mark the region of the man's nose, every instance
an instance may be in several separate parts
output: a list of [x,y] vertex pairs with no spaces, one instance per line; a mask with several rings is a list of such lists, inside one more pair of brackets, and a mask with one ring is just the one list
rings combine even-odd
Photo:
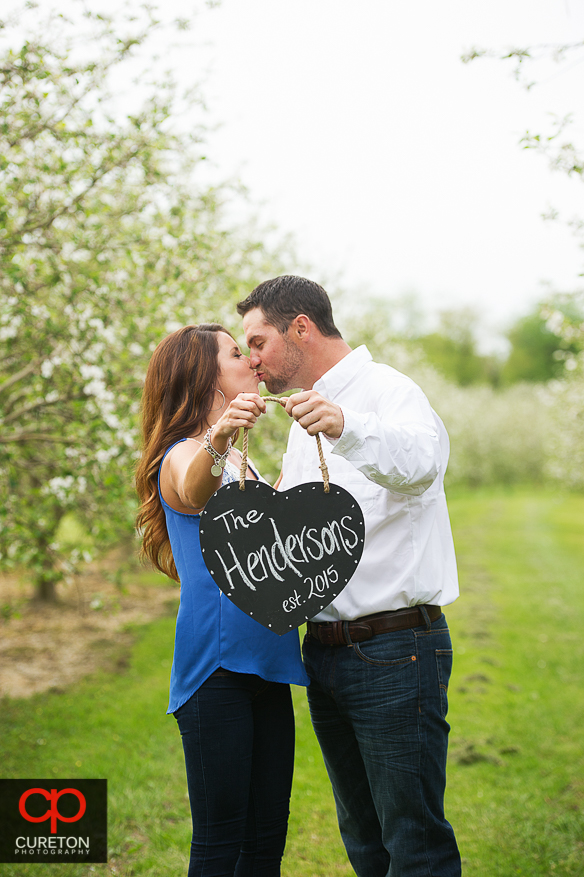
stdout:
[[256,353],[250,351],[249,358],[250,367],[254,369],[258,367],[261,361],[260,356]]

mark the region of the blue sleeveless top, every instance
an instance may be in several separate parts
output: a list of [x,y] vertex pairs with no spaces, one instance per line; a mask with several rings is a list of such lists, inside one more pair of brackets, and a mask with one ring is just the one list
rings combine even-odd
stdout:
[[[184,514],[174,510],[163,499],[160,490],[160,473],[159,469],[158,488],[164,512],[174,560],[181,582],[180,603],[177,618],[173,663],[171,672],[169,705],[167,713],[173,713],[189,699],[214,671],[221,667],[234,672],[255,674],[268,681],[308,685],[309,681],[301,659],[298,632],[294,630],[280,636],[252,619],[224,596],[209,574],[202,557],[199,535],[200,514]],[[223,476],[223,484],[236,480],[238,473],[227,463]],[[175,444],[165,452],[164,458]]]

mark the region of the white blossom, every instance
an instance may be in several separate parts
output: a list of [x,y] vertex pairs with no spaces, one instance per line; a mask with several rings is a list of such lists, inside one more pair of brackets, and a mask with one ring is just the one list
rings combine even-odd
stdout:
[[51,479],[47,484],[45,488],[45,492],[51,493],[64,503],[68,499],[75,480],[73,476],[69,475],[67,476],[58,476]]
[[96,342],[84,351],[84,355],[86,362],[97,362],[100,358],[104,352],[105,348],[105,344],[102,342]]
[[121,424],[120,418],[115,414],[106,412],[102,412],[103,417],[104,421],[110,429],[114,430],[118,430],[120,428]]
[[106,449],[100,448],[95,453],[95,458],[99,464],[105,464],[109,463],[112,458],[117,454],[117,448],[113,447],[113,448]]
[[117,342],[117,338],[115,330],[112,326],[104,326],[100,331],[100,336],[105,340],[106,344],[113,345]]
[[104,370],[100,366],[87,364],[88,363],[82,363],[79,368],[81,376],[85,379],[95,378],[96,379],[103,379],[104,375]]
[[89,396],[93,396],[98,397],[102,396],[106,391],[107,393],[105,382],[102,380],[96,379],[84,386],[84,393]]
[[42,320],[46,320],[50,317],[50,313],[48,309],[45,305],[37,305],[33,304],[30,309],[31,315],[36,318]]
[[20,324],[21,320],[19,317],[15,317],[12,322],[7,325],[0,327],[0,341],[6,341],[10,339],[14,338],[18,335],[18,331]]
[[560,335],[561,332],[564,325],[565,318],[563,313],[559,310],[555,310],[547,316],[546,325],[547,330],[555,335]]

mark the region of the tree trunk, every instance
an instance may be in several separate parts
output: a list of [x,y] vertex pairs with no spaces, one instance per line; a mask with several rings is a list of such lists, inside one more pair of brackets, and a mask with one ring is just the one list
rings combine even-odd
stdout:
[[35,598],[44,602],[56,603],[57,601],[56,583],[54,579],[53,580],[39,577],[36,583],[36,589]]
[[49,546],[56,533],[60,519],[63,516],[59,514],[50,533],[44,533],[37,538],[37,549],[41,559],[40,568],[37,567],[35,579],[35,599],[47,603],[57,603],[57,597],[56,584],[62,578],[62,574],[55,567]]

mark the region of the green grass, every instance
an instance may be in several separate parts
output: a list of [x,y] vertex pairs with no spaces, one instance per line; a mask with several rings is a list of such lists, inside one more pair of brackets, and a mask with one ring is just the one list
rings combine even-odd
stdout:
[[[454,641],[455,665],[450,690],[451,751],[446,813],[455,828],[464,862],[464,877],[584,875],[584,699],[582,687],[584,593],[584,497],[531,492],[499,492],[453,496],[450,506],[460,570],[462,598],[447,611]],[[89,874],[164,877],[186,875],[190,824],[180,738],[173,718],[164,716],[174,628],[173,619],[163,619],[137,631],[130,667],[122,674],[99,674],[61,693],[53,692],[24,701],[3,701],[0,713],[0,750],[3,777],[105,777],[109,781],[109,865],[51,865],[50,874],[77,877]],[[338,835],[332,795],[310,724],[303,691],[294,689],[297,723],[297,758],[289,837],[283,868],[283,877],[328,877],[352,874]],[[0,868],[7,877],[37,875],[41,866],[24,863]]]
[[584,600],[584,498],[546,493],[500,493],[456,498],[450,505],[464,596],[447,612],[457,656],[450,695],[451,749],[447,811],[457,832],[467,877],[486,875],[584,875],[584,699],[582,679]]
[[[0,719],[3,777],[67,777],[106,778],[108,783],[110,865],[51,865],[52,873],[75,877],[92,873],[156,875],[185,873],[189,838],[189,813],[180,740],[173,718],[165,715],[175,620],[167,617],[139,631],[130,667],[124,674],[100,674],[61,693],[49,693],[24,701],[4,701]],[[2,874],[18,877],[37,873],[40,866],[23,864],[2,865]]]

